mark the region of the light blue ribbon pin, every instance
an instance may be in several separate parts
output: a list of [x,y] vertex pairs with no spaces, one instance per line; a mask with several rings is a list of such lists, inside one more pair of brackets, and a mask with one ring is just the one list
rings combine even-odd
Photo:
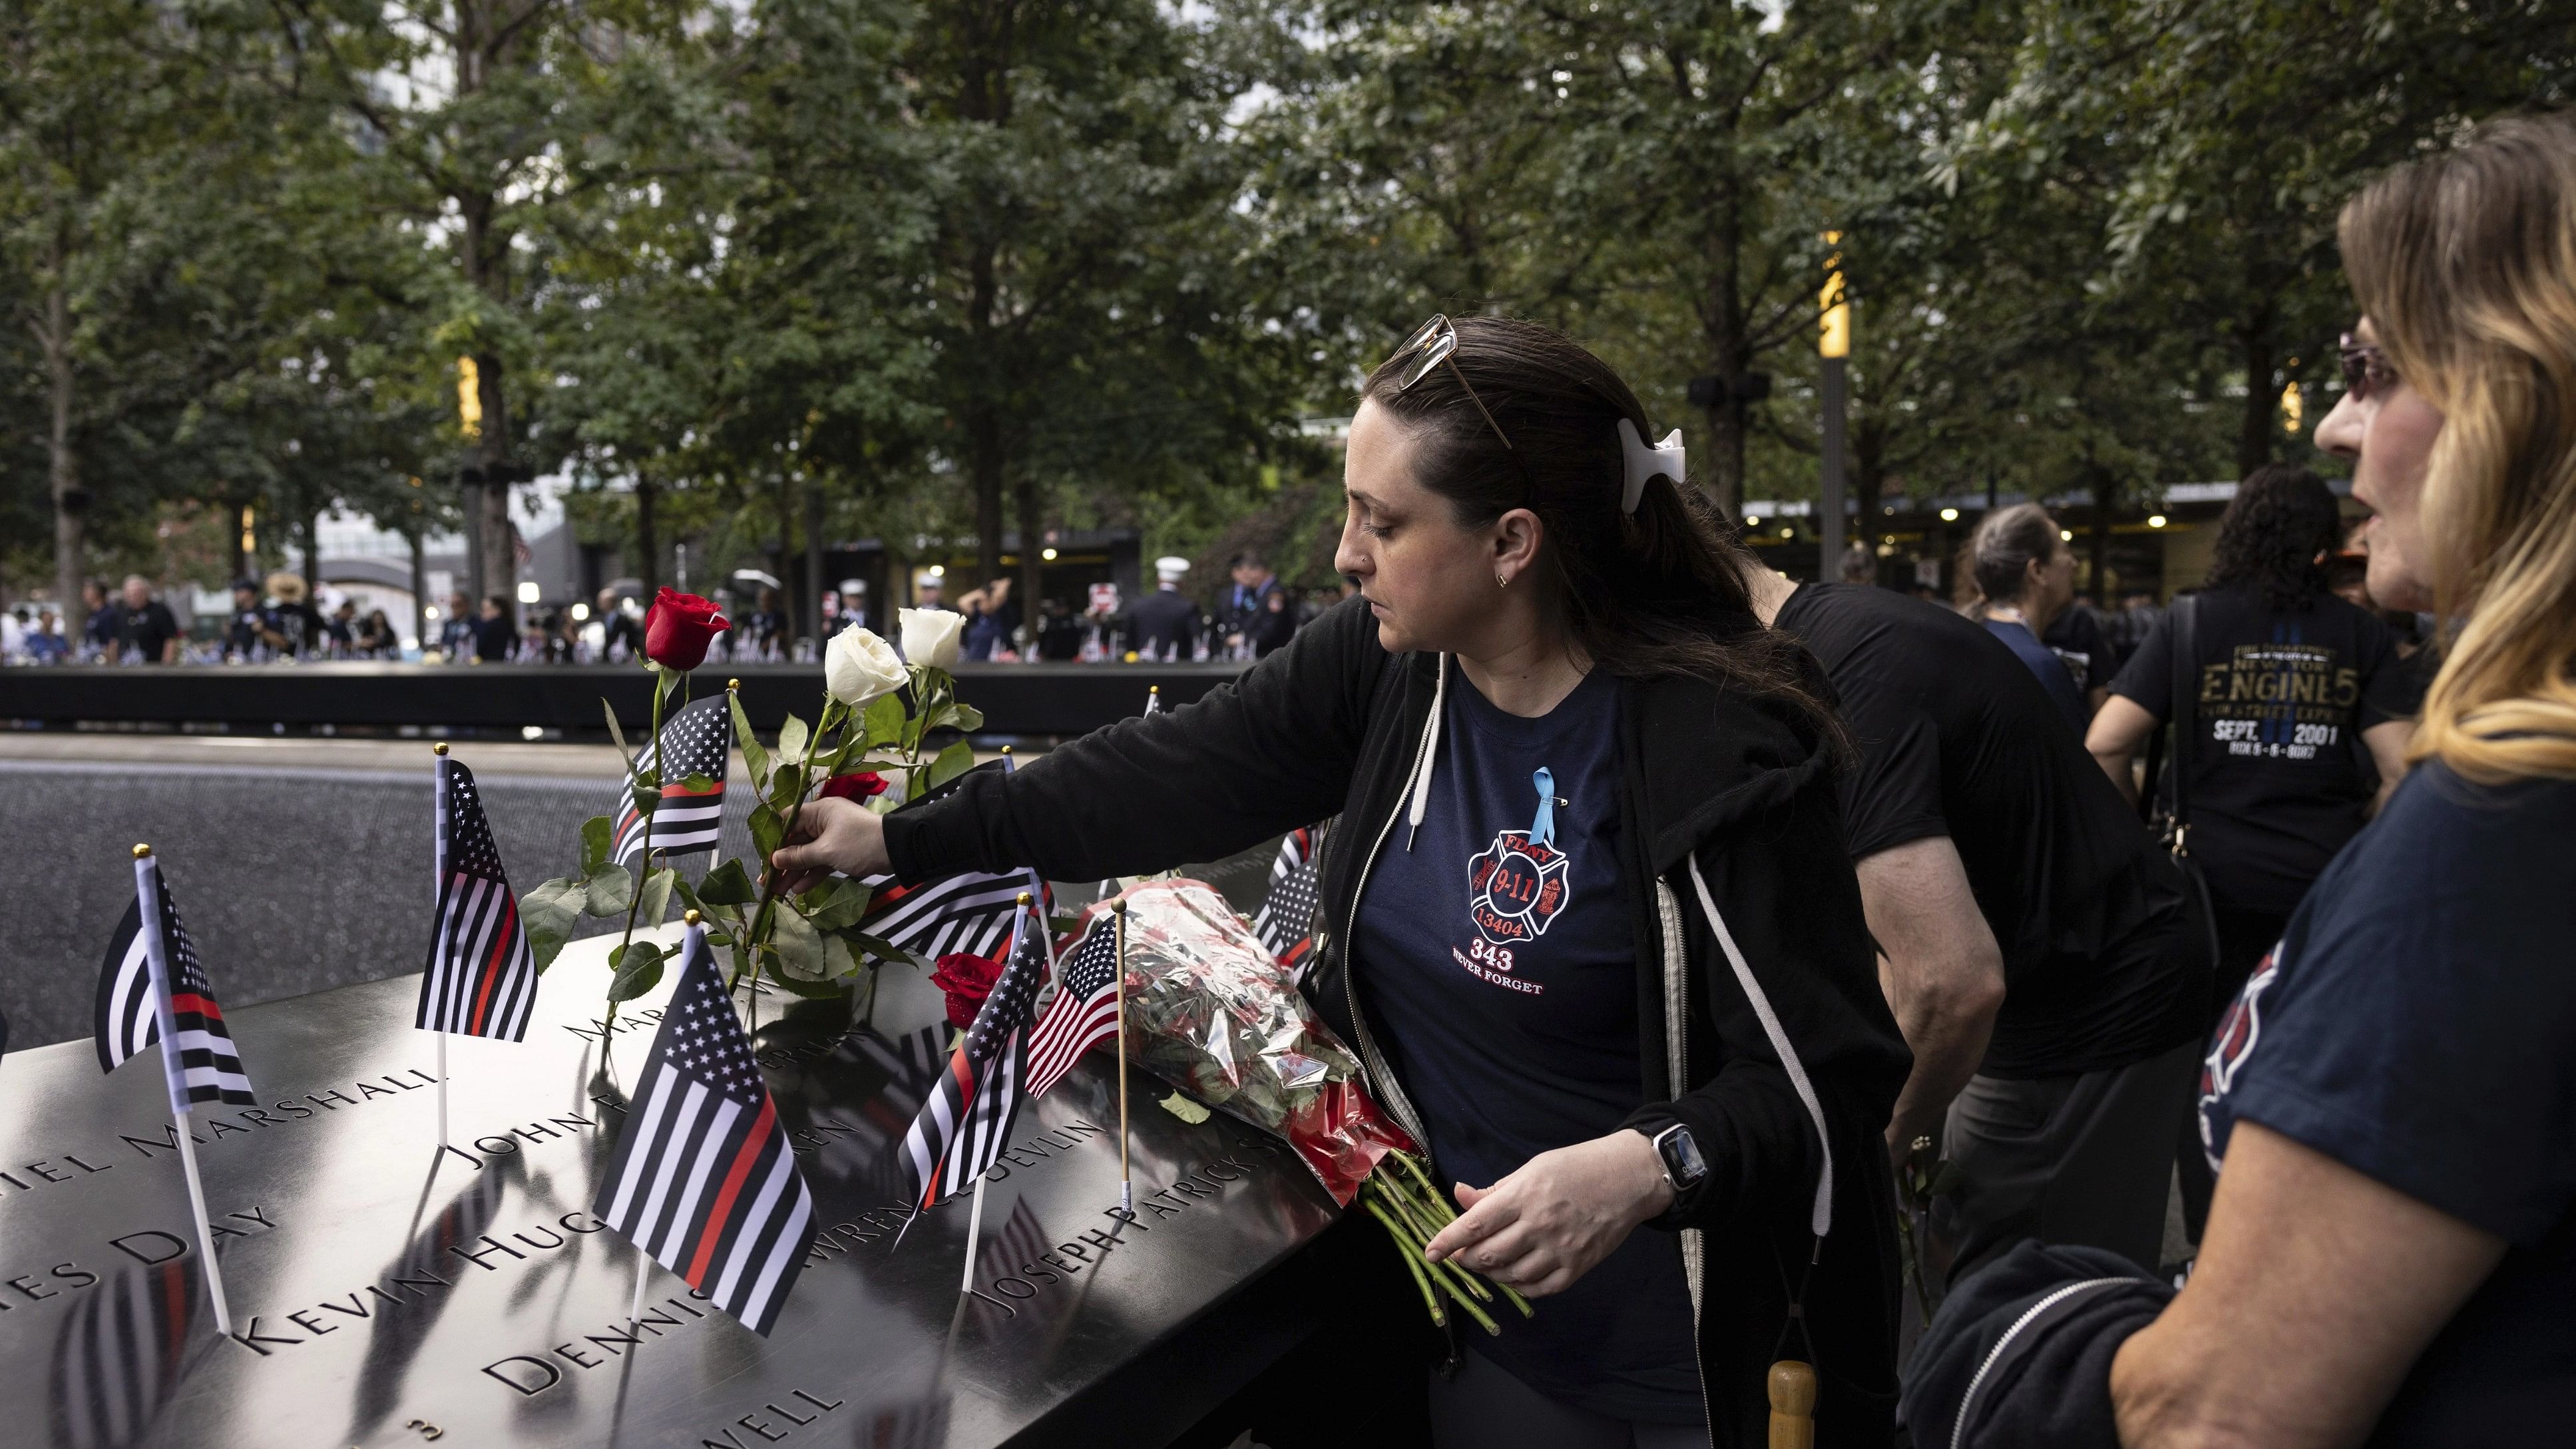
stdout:
[[1533,780],[1538,796],[1538,803],[1528,839],[1531,844],[1554,848],[1554,808],[1556,803],[1551,772],[1544,766],[1534,772]]

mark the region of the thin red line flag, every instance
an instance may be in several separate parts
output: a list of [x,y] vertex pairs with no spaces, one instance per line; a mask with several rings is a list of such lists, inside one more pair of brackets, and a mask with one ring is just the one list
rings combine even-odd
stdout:
[[595,1214],[755,1332],[767,1336],[810,1251],[817,1229],[811,1196],[701,927],[687,929],[679,981],[637,1084],[623,1132],[593,1208]]
[[105,955],[95,1006],[94,1036],[103,1070],[110,1071],[157,1041],[161,1044],[173,1110],[184,1117],[190,1103],[208,1100],[253,1107],[257,1102],[208,979],[180,919],[155,857],[137,861],[137,894],[117,928]]
[[538,980],[531,949],[469,769],[451,757],[437,759],[437,873],[441,892],[414,1025],[422,1029],[522,1041],[532,1012]]

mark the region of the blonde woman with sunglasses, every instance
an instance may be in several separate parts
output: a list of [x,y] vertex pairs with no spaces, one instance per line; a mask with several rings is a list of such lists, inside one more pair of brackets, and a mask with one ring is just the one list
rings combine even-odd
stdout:
[[2383,811],[2324,872],[2221,1026],[2203,1081],[2203,1135],[2220,1176],[2197,1267],[2179,1295],[2060,1250],[2022,1249],[1955,1293],[1910,1372],[1907,1415],[1917,1443],[2168,1446],[2525,1445],[2566,1442],[2576,1418],[2576,678],[2576,122],[2560,117],[2497,122],[2452,151],[2396,169],[2345,208],[2340,244],[2362,317],[2346,344],[2347,391],[2316,432],[2320,447],[2351,462],[2355,497],[2368,505],[2369,594],[2392,608],[2435,608],[2456,630],[2409,748],[2415,765]]

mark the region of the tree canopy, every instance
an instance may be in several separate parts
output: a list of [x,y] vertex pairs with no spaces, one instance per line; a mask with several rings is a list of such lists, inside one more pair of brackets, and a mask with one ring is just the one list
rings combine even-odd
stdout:
[[571,479],[575,523],[650,583],[676,540],[729,567],[856,535],[956,540],[986,579],[1004,572],[1005,534],[1133,525],[1154,554],[1260,544],[1303,582],[1328,576],[1333,463],[1304,422],[1344,415],[1363,370],[1431,310],[1511,312],[1566,328],[1624,371],[1721,503],[1814,496],[1818,427],[1817,301],[1827,257],[1839,258],[1858,319],[1850,369],[1852,482],[1862,501],[2006,489],[2102,498],[2305,455],[2282,413],[2285,389],[2331,389],[2330,343],[2349,306],[2334,250],[2336,209],[2373,172],[2496,115],[2567,100],[2576,0],[1614,0],[1426,4],[1365,0],[593,0],[22,0],[0,28],[0,595],[69,598],[83,577],[128,567],[215,583],[345,508],[412,538],[466,528],[489,558],[511,549],[506,485],[544,473]]

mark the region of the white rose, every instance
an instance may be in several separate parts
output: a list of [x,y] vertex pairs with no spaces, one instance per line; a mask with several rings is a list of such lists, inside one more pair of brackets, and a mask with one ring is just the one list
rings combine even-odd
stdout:
[[904,685],[908,678],[904,663],[885,640],[865,628],[848,628],[833,636],[827,646],[824,664],[827,691],[831,697],[856,710]]
[[898,610],[903,655],[912,665],[946,669],[954,668],[960,657],[963,616],[946,610],[905,608]]

